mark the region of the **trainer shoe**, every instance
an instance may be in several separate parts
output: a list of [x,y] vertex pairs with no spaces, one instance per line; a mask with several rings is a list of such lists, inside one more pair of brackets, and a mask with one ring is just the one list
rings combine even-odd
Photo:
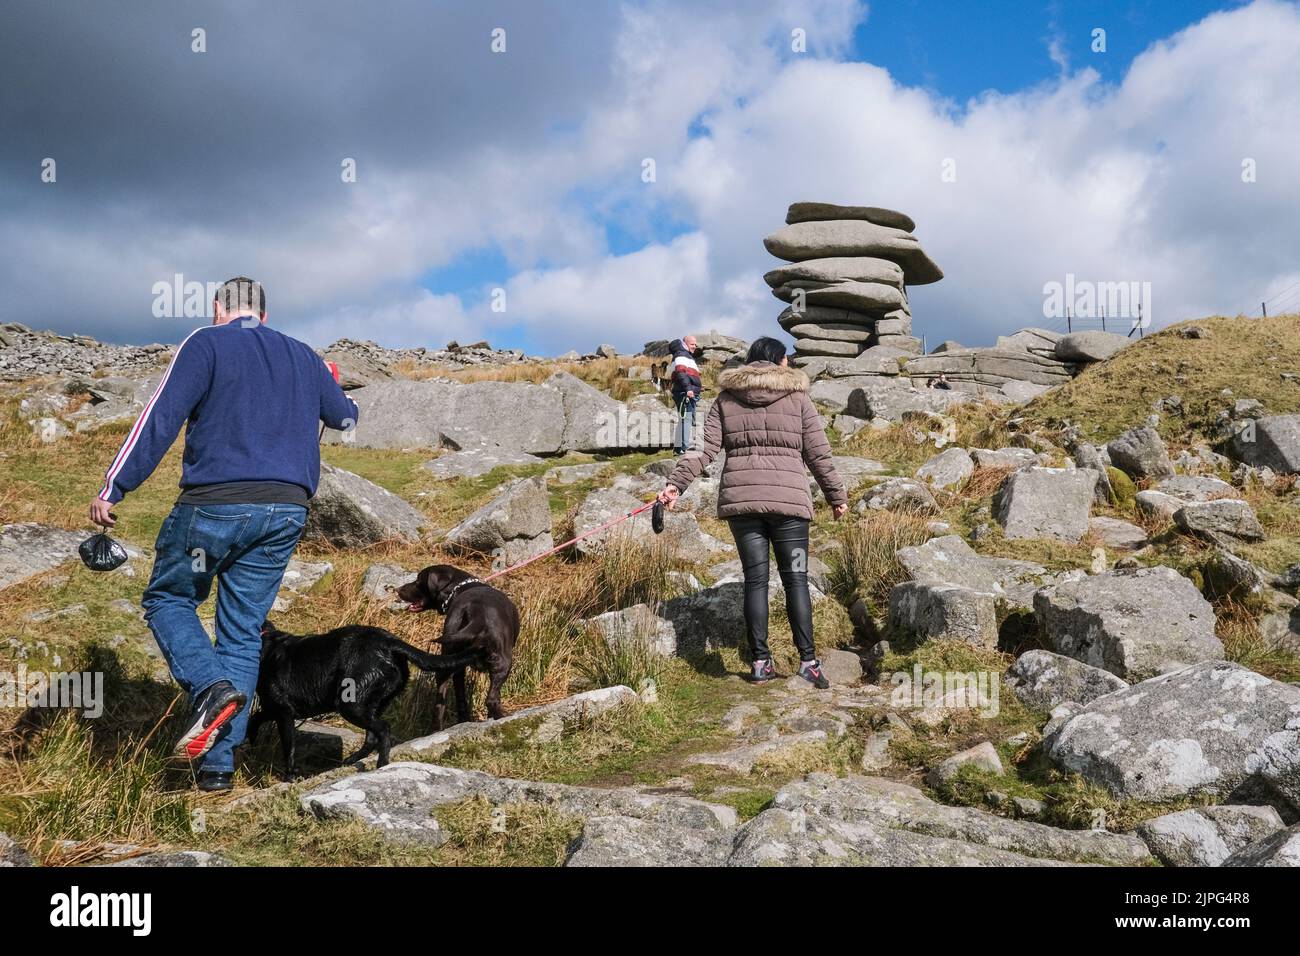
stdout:
[[229,722],[246,703],[246,695],[238,691],[229,681],[221,680],[204,691],[195,702],[192,722],[180,736],[174,750],[175,755],[194,760],[206,754],[229,729]]
[[209,792],[221,792],[233,790],[233,772],[227,771],[213,771],[205,770],[198,773],[195,784],[200,791]]
[[753,662],[751,679],[753,682],[760,683],[774,679],[776,675],[771,659],[766,659]]
[[819,660],[813,660],[801,663],[798,675],[818,689],[828,689],[831,685],[823,673]]

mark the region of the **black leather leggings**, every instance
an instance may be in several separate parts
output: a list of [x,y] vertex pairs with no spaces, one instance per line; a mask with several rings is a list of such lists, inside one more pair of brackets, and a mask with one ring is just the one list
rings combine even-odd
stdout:
[[744,570],[744,609],[749,647],[755,661],[771,658],[768,643],[769,548],[775,551],[778,569],[785,591],[787,612],[801,661],[815,660],[811,605],[807,574],[809,551],[809,520],[777,515],[753,514],[728,519]]

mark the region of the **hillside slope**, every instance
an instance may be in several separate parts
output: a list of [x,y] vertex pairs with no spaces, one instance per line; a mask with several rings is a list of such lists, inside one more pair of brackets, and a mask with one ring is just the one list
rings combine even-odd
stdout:
[[[1272,414],[1300,412],[1300,315],[1291,314],[1263,319],[1209,318],[1176,324],[1149,335],[1025,406],[1023,416],[1031,423],[1054,429],[1069,423],[1079,425],[1090,442],[1101,443],[1144,421],[1154,410],[1154,403],[1176,395],[1182,400],[1182,415],[1163,412],[1159,428],[1165,441],[1179,446],[1213,438],[1215,416],[1238,399],[1255,398]],[[1194,339],[1186,333],[1195,326],[1208,336]]]

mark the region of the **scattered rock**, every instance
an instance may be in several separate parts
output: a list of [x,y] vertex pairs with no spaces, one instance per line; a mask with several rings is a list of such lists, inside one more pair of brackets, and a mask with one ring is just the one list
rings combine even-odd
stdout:
[[1059,654],[1039,649],[1033,649],[1021,654],[1006,672],[1004,682],[1020,701],[1031,709],[1048,712],[1067,702],[1086,704],[1097,698],[1130,686],[1123,679],[1105,670]]
[[1240,499],[1216,499],[1211,501],[1188,503],[1179,508],[1173,515],[1175,523],[1186,532],[1218,542],[1230,541],[1234,539],[1242,541],[1259,541],[1265,537],[1264,531],[1249,503]]
[[1152,478],[1170,476],[1175,472],[1166,447],[1158,432],[1150,426],[1142,426],[1125,432],[1107,445],[1109,462],[1134,478]]
[[0,529],[0,589],[4,589],[27,579],[51,570],[66,561],[77,558],[79,546],[87,535],[34,523],[5,524]]
[[1198,807],[1150,819],[1138,825],[1135,832],[1145,841],[1153,854],[1166,866],[1220,866],[1233,854],[1283,829],[1284,823],[1274,808],[1267,806],[1227,806]]
[[544,477],[536,476],[512,481],[491,501],[466,518],[448,532],[446,539],[453,546],[480,553],[497,555],[507,564],[526,559],[553,547],[549,495]]
[[17,843],[5,833],[0,832],[0,868],[15,867],[29,867],[34,865],[31,857],[22,845]]
[[899,512],[908,512],[925,515],[937,515],[940,510],[933,493],[927,484],[914,478],[902,477],[892,477],[885,480],[869,488],[854,508],[856,512],[861,513],[866,510],[883,510]]
[[933,786],[938,786],[952,780],[962,768],[969,765],[983,771],[999,775],[1003,773],[1004,769],[995,747],[991,743],[986,741],[948,757],[926,775],[926,782]]
[[961,640],[978,646],[996,647],[998,634],[995,594],[956,585],[908,581],[895,586],[890,592],[889,609],[890,629],[915,636],[919,641],[934,640]]
[[1229,454],[1237,460],[1252,466],[1269,468],[1276,472],[1291,474],[1300,473],[1300,415],[1278,415],[1254,419],[1235,429],[1229,445]]
[[1088,470],[1030,467],[1010,474],[994,497],[993,515],[1001,525],[1007,538],[1051,538],[1068,541],[1077,541],[1087,533],[1091,506],[1097,479],[1096,473]]
[[1192,582],[1169,567],[1157,567],[1110,571],[1042,589],[1034,597],[1035,613],[1044,636],[1057,652],[1131,680],[1140,680],[1203,661],[1223,660],[1223,647],[1216,635],[1214,611]]
[[324,541],[343,549],[362,549],[392,538],[414,544],[420,540],[420,531],[425,522],[423,516],[404,500],[383,488],[353,473],[322,463],[317,494],[311,501],[303,539],[309,541]]
[[1300,711],[1300,688],[1269,679],[1232,662],[1205,661],[1143,682],[1092,701],[1044,736],[1045,753],[1058,765],[1105,787],[1116,797],[1154,802],[1196,795],[1272,804],[1281,799],[1294,810],[1300,808],[1300,728],[1295,717]]
[[951,447],[932,457],[919,467],[915,473],[915,479],[940,488],[950,488],[959,484],[974,472],[974,463],[970,455],[965,449],[958,447]]
[[424,469],[439,478],[468,477],[479,477],[497,468],[539,464],[545,459],[493,443],[486,443],[456,451],[449,452],[421,465]]
[[958,535],[946,535],[928,541],[922,545],[899,549],[896,558],[912,580],[927,583],[958,585],[972,590],[992,593],[1016,610],[1032,609],[1034,591],[1060,579],[1041,567],[1030,562],[979,555]]
[[1300,823],[1279,831],[1234,853],[1223,862],[1223,866],[1296,867],[1300,866]]
[[1147,535],[1144,529],[1124,520],[1103,516],[1090,518],[1088,526],[1088,534],[1098,540],[1105,546],[1114,550],[1129,551],[1141,548],[1147,542]]

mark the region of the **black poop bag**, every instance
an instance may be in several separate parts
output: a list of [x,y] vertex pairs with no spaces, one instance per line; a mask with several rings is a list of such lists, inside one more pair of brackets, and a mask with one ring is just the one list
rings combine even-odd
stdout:
[[105,532],[101,532],[92,536],[81,543],[79,553],[84,564],[92,571],[111,571],[123,564],[128,558],[125,548]]
[[664,528],[664,504],[657,500],[651,512],[652,531],[656,534],[660,534]]

